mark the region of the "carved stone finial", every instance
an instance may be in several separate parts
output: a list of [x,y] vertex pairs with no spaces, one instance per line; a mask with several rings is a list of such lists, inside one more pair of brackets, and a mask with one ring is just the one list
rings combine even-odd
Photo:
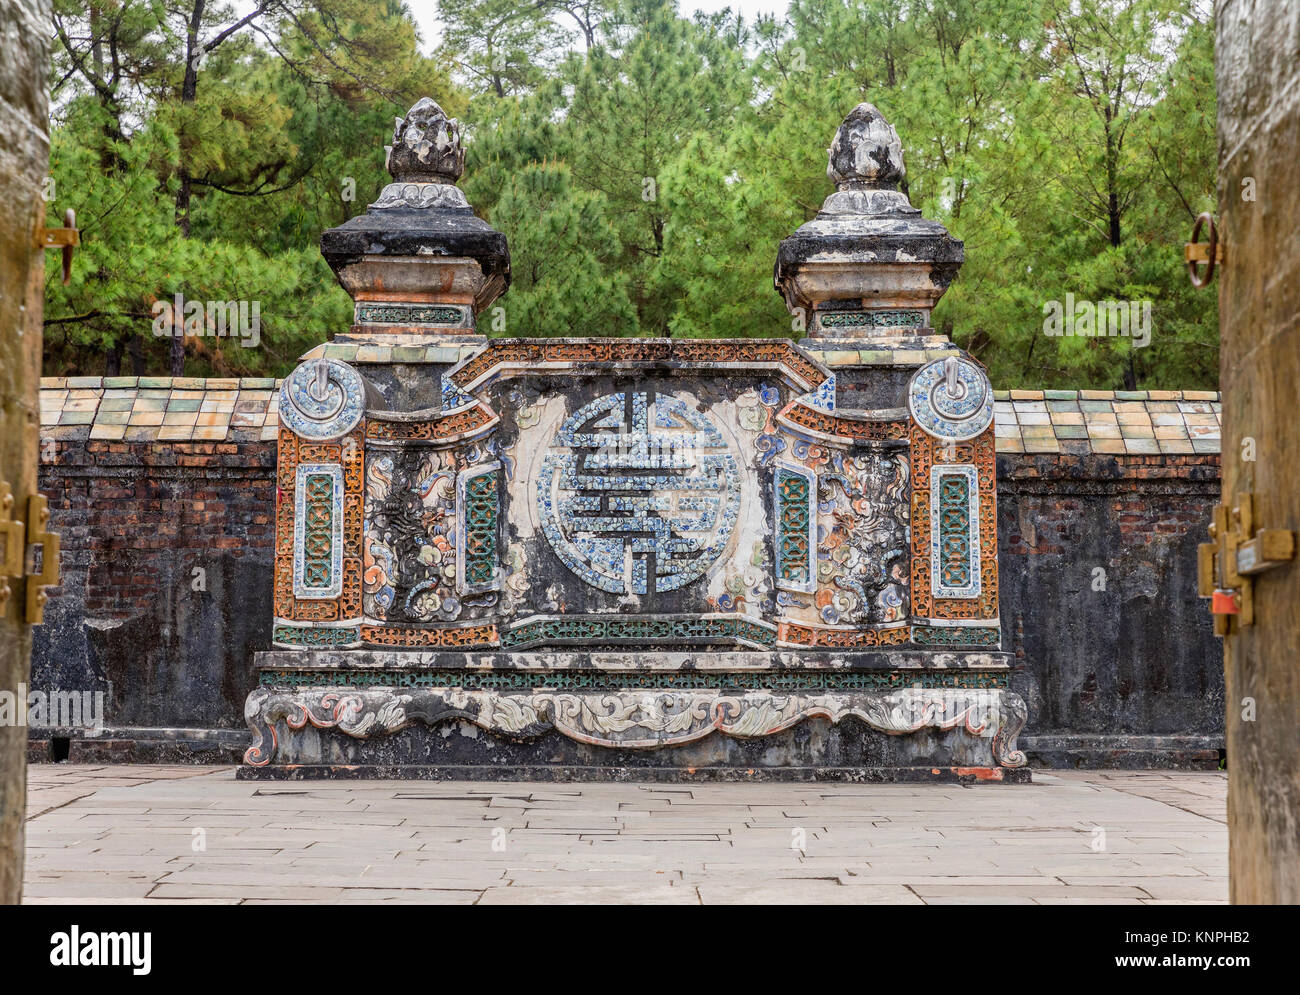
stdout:
[[396,121],[392,145],[388,149],[386,167],[396,182],[430,182],[454,184],[464,172],[465,155],[458,121],[448,117],[439,105],[429,97],[423,97],[410,108],[405,117]]
[[386,146],[386,167],[393,179],[369,207],[377,209],[419,209],[442,208],[465,209],[469,206],[463,193],[454,185],[464,171],[465,153],[458,121],[448,117],[439,105],[429,97],[423,97],[410,108],[405,117],[396,120],[392,146]]
[[901,339],[935,335],[928,322],[931,310],[956,275],[963,260],[963,246],[938,222],[924,218],[900,187],[905,174],[902,145],[897,132],[873,104],[864,102],[854,107],[839,126],[828,151],[828,175],[837,188],[826,197],[817,215],[780,243],[774,280],[792,313],[803,315],[810,339],[838,340],[871,337]]
[[465,153],[460,126],[432,98],[422,97],[395,124],[391,146],[386,146],[385,165],[392,177],[366,211],[321,234],[321,252],[354,303],[354,323],[349,334],[356,341],[410,334],[445,339],[475,335],[476,315],[508,288],[511,262],[506,237],[474,214],[463,192],[455,185],[465,169]]
[[894,128],[872,104],[864,102],[857,105],[846,117],[837,130],[830,148],[827,175],[840,191],[864,187],[896,189],[905,174],[901,142]]

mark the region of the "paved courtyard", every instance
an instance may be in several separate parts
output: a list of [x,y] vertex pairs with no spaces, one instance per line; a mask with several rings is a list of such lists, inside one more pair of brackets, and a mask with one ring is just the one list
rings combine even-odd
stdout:
[[1226,774],[1170,772],[1037,772],[1034,785],[628,784],[361,782],[237,782],[229,767],[42,765],[30,767],[26,902],[242,903],[432,902],[468,904],[598,902],[685,903],[1206,903],[1227,901]]

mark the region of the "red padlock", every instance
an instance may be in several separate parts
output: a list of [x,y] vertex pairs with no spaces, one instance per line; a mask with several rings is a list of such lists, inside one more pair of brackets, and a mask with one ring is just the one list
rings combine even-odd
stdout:
[[1216,615],[1236,615],[1240,613],[1240,596],[1236,591],[1217,589],[1212,593],[1211,604],[1211,612]]

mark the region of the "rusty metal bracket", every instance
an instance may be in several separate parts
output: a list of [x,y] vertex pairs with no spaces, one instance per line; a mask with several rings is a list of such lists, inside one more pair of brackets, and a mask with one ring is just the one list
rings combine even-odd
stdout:
[[[58,535],[46,531],[49,515],[47,499],[42,495],[36,494],[29,497],[27,510],[28,540],[24,565],[24,571],[27,577],[26,622],[34,625],[43,624],[43,610],[48,598],[44,588],[56,586],[60,583],[59,567],[60,539]],[[39,546],[39,557],[36,551]]]
[[1238,495],[1235,505],[1217,504],[1208,532],[1212,541],[1198,546],[1198,595],[1210,599],[1216,636],[1228,635],[1236,627],[1252,626],[1255,620],[1254,585],[1256,576],[1294,561],[1296,548],[1295,532],[1288,530],[1255,528],[1254,494],[1245,492]]
[[[1216,265],[1224,263],[1224,249],[1219,240],[1217,227],[1211,214],[1204,212],[1196,218],[1190,240],[1184,247],[1184,255],[1192,285],[1197,289],[1206,288],[1213,278]],[[1208,243],[1201,243],[1199,239],[1202,226],[1208,226]],[[1205,264],[1205,271],[1202,277],[1198,271],[1198,264]]]
[[62,248],[62,281],[65,286],[70,282],[72,257],[76,247],[80,245],[80,233],[76,226],[75,211],[69,208],[65,213],[65,228],[39,228],[37,235],[37,248],[41,249]]

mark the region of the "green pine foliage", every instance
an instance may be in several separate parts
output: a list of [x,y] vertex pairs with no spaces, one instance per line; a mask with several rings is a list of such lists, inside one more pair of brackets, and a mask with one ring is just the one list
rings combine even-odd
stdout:
[[[206,52],[191,94],[186,85],[187,26],[195,4],[56,0],[51,225],[74,206],[84,238],[67,288],[51,265],[46,309],[47,373],[166,372],[178,361],[152,330],[152,304],[161,299],[260,300],[263,335],[257,349],[212,338],[187,339],[183,369],[190,374],[284,374],[302,351],[348,326],[351,306],[315,249],[320,232],[363,210],[384,183],[381,147],[395,118],[424,93],[463,119],[469,148],[463,188],[477,212],[510,237],[514,283],[497,310],[481,317],[484,332],[513,336],[656,336],[736,338],[799,335],[771,281],[777,242],[814,215],[827,193],[825,150],[841,118],[861,99],[876,103],[902,136],[911,201],[966,243],[966,266],[934,314],[934,323],[984,362],[998,387],[1209,388],[1218,382],[1216,295],[1190,288],[1180,252],[1196,213],[1215,207],[1213,21],[1207,0],[791,0],[786,17],[748,23],[731,12],[686,18],[671,0],[443,0],[446,31],[433,57],[420,56],[415,29],[404,6],[353,0],[282,0]],[[1151,301],[1151,344],[1045,335],[1045,308],[1069,295],[1079,301]],[[240,19],[228,9],[207,5],[197,39],[204,45]]]

